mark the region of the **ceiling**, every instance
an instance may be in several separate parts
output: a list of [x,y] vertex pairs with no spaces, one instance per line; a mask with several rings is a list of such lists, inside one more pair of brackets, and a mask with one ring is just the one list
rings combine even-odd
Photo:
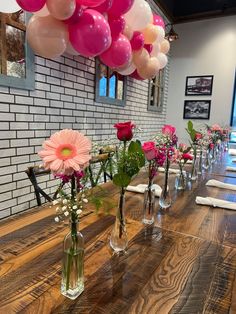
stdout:
[[[223,16],[236,14],[236,0],[154,0],[162,10],[165,15],[174,23],[180,23],[192,21],[197,20]],[[235,24],[236,22],[236,16],[235,18]]]

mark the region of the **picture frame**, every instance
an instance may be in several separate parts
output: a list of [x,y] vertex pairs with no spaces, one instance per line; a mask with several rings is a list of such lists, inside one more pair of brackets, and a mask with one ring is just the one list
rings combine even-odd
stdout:
[[185,100],[184,105],[183,119],[200,119],[209,120],[210,116],[211,102],[211,100]]
[[202,76],[187,76],[186,79],[185,96],[210,96],[212,95],[213,83],[213,75],[206,75]]

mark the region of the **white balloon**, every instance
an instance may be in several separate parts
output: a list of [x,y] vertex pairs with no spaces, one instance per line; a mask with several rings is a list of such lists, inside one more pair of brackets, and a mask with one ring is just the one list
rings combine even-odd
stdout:
[[157,40],[160,44],[165,38],[165,33],[164,29],[160,26],[156,26],[158,29],[158,35]]
[[141,30],[145,28],[148,24],[153,22],[153,17],[152,12],[150,6],[146,1],[142,0],[134,0],[134,2],[131,8],[124,16],[126,23],[135,31]]
[[168,61],[168,60],[167,56],[163,53],[158,53],[157,58],[159,62],[160,66],[160,69],[162,69],[167,65]]
[[132,74],[136,69],[136,67],[133,62],[128,66],[128,67],[122,70],[118,70],[117,72],[122,75],[126,75],[124,76]]
[[34,13],[36,15],[42,17],[48,16],[50,14],[48,10],[46,3],[43,8],[40,10]]
[[0,12],[5,13],[14,13],[22,9],[21,8],[17,3],[16,0],[0,0]]
[[161,48],[159,42],[156,40],[153,44],[153,48],[150,55],[153,57],[157,57],[158,53],[159,53]]

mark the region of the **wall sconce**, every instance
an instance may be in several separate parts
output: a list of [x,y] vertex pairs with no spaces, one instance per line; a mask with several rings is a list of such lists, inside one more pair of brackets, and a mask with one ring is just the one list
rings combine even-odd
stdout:
[[173,26],[174,25],[170,23],[166,25],[166,27],[170,25],[171,27],[169,31],[169,32],[166,33],[165,38],[170,42],[172,42],[178,39],[179,38],[178,34],[174,31]]

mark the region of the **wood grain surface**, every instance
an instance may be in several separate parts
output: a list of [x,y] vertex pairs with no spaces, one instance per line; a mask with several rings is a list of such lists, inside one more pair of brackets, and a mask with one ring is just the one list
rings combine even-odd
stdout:
[[[114,223],[115,204],[109,215],[101,213],[97,215],[90,204],[81,218],[80,227],[85,239],[85,292],[74,301],[68,299],[60,294],[62,247],[63,238],[68,231],[67,223],[58,224],[54,222],[55,209],[46,206],[35,209],[0,222],[0,314],[23,313],[35,314],[62,313],[121,314],[125,313],[138,314],[160,314],[175,313],[191,314],[206,313],[217,314],[236,313],[236,212],[229,210],[194,204],[196,196],[210,196],[232,201],[236,201],[236,191],[224,190],[204,185],[210,177],[224,182],[236,184],[236,177],[220,174],[219,170],[231,162],[227,156],[208,172],[200,176],[197,183],[189,184],[186,192],[176,192],[173,187],[176,175],[170,175],[169,185],[173,201],[172,207],[165,211],[161,211],[156,198],[155,223],[151,226],[145,226],[141,224],[143,195],[130,192],[126,194],[126,220],[129,239],[129,246],[126,253],[119,256],[113,255],[108,246],[109,236]],[[110,183],[106,183],[102,192],[98,191],[105,198],[116,204],[118,197],[118,190]],[[142,172],[131,184],[146,183],[147,177]],[[162,185],[164,178],[164,174],[159,174],[155,183]]]

